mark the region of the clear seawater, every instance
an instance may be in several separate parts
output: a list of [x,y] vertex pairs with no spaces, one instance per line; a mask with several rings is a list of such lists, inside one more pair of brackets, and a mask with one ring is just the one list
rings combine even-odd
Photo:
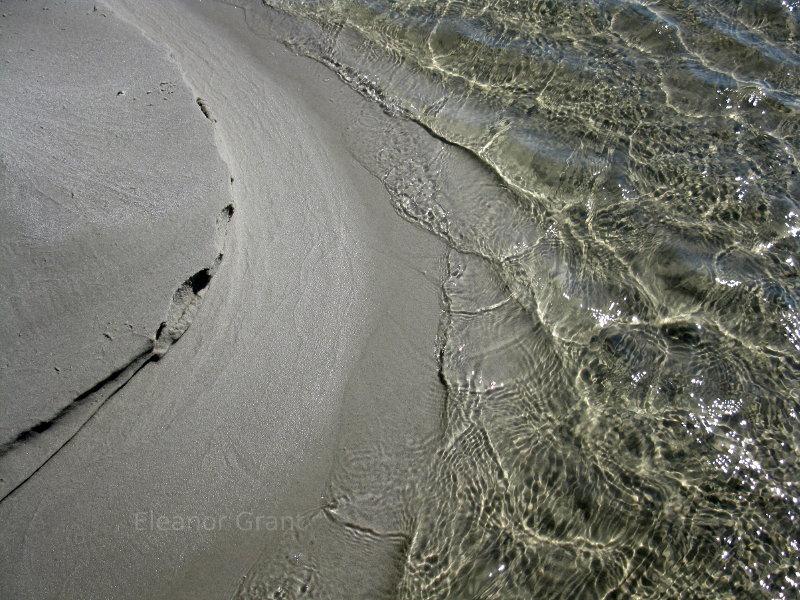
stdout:
[[[332,578],[303,559],[314,539],[294,539],[296,570],[282,563],[262,566],[239,591],[240,598],[347,598],[347,553],[388,535],[393,558],[391,584],[367,597],[413,599],[800,599],[800,287],[798,283],[800,228],[800,3],[796,0],[473,0],[266,0],[247,4],[250,11],[277,9],[310,24],[287,40],[295,51],[322,62],[389,113],[427,128],[432,144],[423,148],[399,140],[363,151],[374,173],[383,179],[399,213],[441,237],[450,248],[443,290],[440,373],[446,396],[440,439],[433,441],[424,471],[409,476],[402,517],[388,534],[347,520],[338,545],[340,572]],[[334,519],[341,507],[333,490],[325,514]]]

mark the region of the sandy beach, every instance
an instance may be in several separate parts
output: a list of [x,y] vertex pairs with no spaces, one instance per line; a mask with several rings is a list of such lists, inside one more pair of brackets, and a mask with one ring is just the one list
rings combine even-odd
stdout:
[[[4,594],[19,598],[221,598],[244,592],[264,561],[284,560],[285,540],[301,533],[336,541],[336,523],[324,509],[332,480],[387,502],[363,522],[368,529],[390,528],[400,496],[379,486],[401,489],[424,451],[384,467],[393,477],[359,471],[357,457],[408,446],[420,449],[438,427],[442,398],[436,367],[443,243],[393,212],[384,186],[352,157],[343,141],[360,119],[389,119],[316,62],[290,54],[282,44],[250,31],[239,8],[210,2],[39,2],[2,2],[2,87],[3,284],[1,444],[0,581]],[[390,559],[399,540],[378,536],[360,550],[365,577],[346,597],[365,597],[399,576]]]
[[539,2],[413,0],[0,0],[0,597],[27,599],[450,600],[461,598],[563,600],[721,600],[795,598],[799,594],[800,344],[799,26],[797,1],[654,0]]

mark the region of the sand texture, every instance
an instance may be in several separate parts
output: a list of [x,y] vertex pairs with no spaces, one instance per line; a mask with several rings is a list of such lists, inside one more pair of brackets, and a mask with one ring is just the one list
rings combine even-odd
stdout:
[[[331,479],[369,487],[365,473],[340,473],[358,449],[396,448],[434,435],[442,398],[436,371],[442,243],[394,214],[385,187],[350,155],[344,142],[359,118],[381,119],[381,113],[318,64],[290,53],[281,43],[253,34],[235,6],[190,2],[3,2],[0,181],[2,188],[2,402],[0,466],[6,498],[0,502],[0,587],[9,598],[230,598],[247,574],[280,546],[281,531],[234,525],[237,515],[319,517]],[[214,517],[214,528],[158,528],[156,517]]]
[[217,218],[231,201],[229,172],[214,146],[212,125],[201,113],[176,64],[170,60],[165,49],[143,39],[134,28],[87,2],[66,4],[4,2],[2,45],[2,156],[2,284],[0,387],[3,391],[0,422],[0,498],[12,489],[67,438],[92,410],[149,357],[159,325],[167,319],[172,295],[194,274],[213,265],[221,249],[223,232]]

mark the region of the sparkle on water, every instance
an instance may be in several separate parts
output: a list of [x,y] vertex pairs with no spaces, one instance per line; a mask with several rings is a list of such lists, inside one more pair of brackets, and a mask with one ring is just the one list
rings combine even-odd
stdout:
[[[427,143],[377,136],[353,144],[360,160],[383,180],[401,214],[443,238],[451,248],[443,290],[446,309],[442,328],[441,375],[446,391],[441,437],[431,443],[423,469],[386,485],[403,485],[403,514],[393,532],[378,531],[353,517],[331,533],[342,553],[371,552],[389,538],[399,559],[394,584],[371,597],[431,598],[596,598],[791,599],[800,595],[799,453],[800,291],[798,287],[800,94],[800,2],[767,0],[540,0],[268,0],[263,3],[304,20],[286,36],[291,48],[328,65],[347,83],[400,119],[416,122],[433,134]],[[313,533],[288,541],[299,552],[291,565],[268,561],[255,567],[240,597],[347,597],[347,573],[324,572]],[[326,515],[370,515],[368,500],[332,481]],[[382,456],[357,457],[364,469],[380,469]],[[268,10],[252,1],[248,11]]]

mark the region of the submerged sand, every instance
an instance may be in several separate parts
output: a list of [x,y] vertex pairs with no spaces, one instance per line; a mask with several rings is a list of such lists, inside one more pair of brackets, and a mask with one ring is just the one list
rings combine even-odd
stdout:
[[[8,596],[51,598],[227,598],[302,526],[315,530],[331,479],[364,491],[366,507],[384,473],[363,473],[354,458],[376,451],[392,459],[381,468],[414,476],[414,460],[397,449],[420,446],[438,428],[442,397],[436,371],[442,243],[395,215],[384,187],[349,154],[345,142],[359,119],[384,119],[380,112],[316,63],[290,54],[279,42],[253,33],[236,7],[190,0],[177,2],[3,2],[2,142],[3,230],[2,413],[0,586]],[[381,560],[397,549],[397,539],[367,547],[368,576],[340,597],[356,598],[393,583],[397,569]],[[380,505],[379,516],[369,527],[391,526],[392,506]]]

